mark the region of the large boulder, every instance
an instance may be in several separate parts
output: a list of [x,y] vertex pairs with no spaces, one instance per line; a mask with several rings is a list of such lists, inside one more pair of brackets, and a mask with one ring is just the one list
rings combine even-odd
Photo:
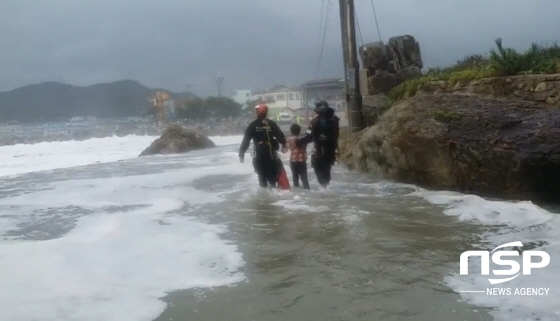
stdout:
[[470,94],[432,93],[422,92],[411,98],[398,102],[382,115],[375,125],[362,131],[357,139],[341,143],[341,160],[356,170],[378,173],[387,178],[435,189],[452,190],[492,197],[554,201],[560,202],[560,109],[551,107],[547,104],[507,98],[485,97]]
[[377,122],[380,116],[386,108],[388,103],[388,99],[385,95],[379,94],[381,95],[376,95],[364,96],[362,102],[362,112],[364,119],[366,127],[373,126]]
[[416,67],[422,70],[423,65],[419,43],[415,39],[413,36],[407,35],[390,38],[388,42],[390,64],[393,66],[394,70],[393,72],[397,72],[402,69],[413,67]]
[[360,54],[364,65],[363,68],[368,70],[369,74],[367,90],[365,94],[374,95],[382,93],[387,94],[392,88],[409,79],[421,77],[423,65],[420,48],[418,43],[413,36],[407,35],[390,38],[387,45],[381,42],[377,42],[364,45],[360,49]]
[[196,131],[190,130],[177,125],[171,125],[163,131],[161,137],[157,139],[138,156],[145,156],[159,154],[172,154],[189,152],[189,151],[216,147],[215,146],[214,142],[207,137]]

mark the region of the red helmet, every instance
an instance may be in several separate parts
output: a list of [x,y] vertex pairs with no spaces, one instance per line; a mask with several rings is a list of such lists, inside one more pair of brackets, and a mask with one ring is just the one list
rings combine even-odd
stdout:
[[266,116],[268,112],[268,109],[267,105],[263,104],[260,104],[255,107],[256,113],[259,116]]

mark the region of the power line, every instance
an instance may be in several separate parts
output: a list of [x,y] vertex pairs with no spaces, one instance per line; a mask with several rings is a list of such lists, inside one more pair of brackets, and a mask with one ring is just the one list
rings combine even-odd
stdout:
[[319,32],[317,42],[317,48],[319,48],[319,56],[321,55],[320,50],[323,32],[324,27],[323,24],[324,14],[326,2],[326,0],[322,0],[321,3],[319,30]]
[[363,46],[364,43],[359,22],[358,16],[355,12],[355,17],[358,31],[360,39],[360,46]]
[[318,46],[320,46],[323,29],[323,19],[325,7],[326,1],[324,0],[322,0],[321,5],[320,18],[319,33],[319,37],[317,43]]
[[319,56],[317,68],[315,75],[315,79],[317,79],[321,66],[321,62],[324,49],[324,45],[326,36],[326,32],[328,23],[328,17],[330,9],[330,0],[327,0],[326,7],[325,17],[323,26],[322,35],[322,39],[321,43]]
[[[359,22],[358,16],[356,13],[356,8],[355,11],[355,16],[356,24],[360,40],[359,48],[361,48],[364,44],[364,43],[363,39]],[[359,56],[359,60],[363,62],[362,60],[361,53]],[[362,50],[358,49],[358,53],[359,52]]]
[[371,0],[371,3],[373,11],[376,24],[378,35],[379,37],[379,41],[381,42],[382,40],[381,39],[380,28],[379,30],[378,20],[376,14],[376,12],[373,0]]
[[327,5],[325,17],[325,21],[323,31],[321,47],[319,56],[317,69],[315,75],[315,79],[317,79],[319,71],[320,71],[322,56],[323,54],[325,41],[327,28],[328,22],[328,16],[330,11],[331,1],[332,0],[327,0]]

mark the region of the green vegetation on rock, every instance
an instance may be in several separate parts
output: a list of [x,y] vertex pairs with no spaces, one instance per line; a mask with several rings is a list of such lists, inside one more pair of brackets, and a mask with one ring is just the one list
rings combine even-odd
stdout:
[[433,118],[439,121],[457,121],[461,118],[457,113],[445,111],[439,109],[432,112],[431,115]]
[[503,48],[501,38],[497,38],[496,41],[497,50],[492,49],[488,57],[480,55],[471,55],[466,57],[452,66],[444,68],[430,68],[423,77],[409,80],[393,88],[388,94],[391,104],[401,99],[414,96],[425,85],[439,81],[445,81],[447,86],[452,86],[460,82],[468,82],[477,79],[506,76],[522,75],[527,74],[547,74],[560,73],[560,47],[556,44],[545,46],[539,45],[534,43],[529,49],[524,52],[519,52],[511,48]]

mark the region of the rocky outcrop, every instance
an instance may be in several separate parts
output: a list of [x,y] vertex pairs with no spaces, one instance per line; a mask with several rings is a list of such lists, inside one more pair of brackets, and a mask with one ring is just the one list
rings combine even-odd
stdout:
[[390,38],[387,45],[380,42],[366,44],[360,48],[360,52],[364,67],[369,73],[367,94],[374,95],[382,93],[387,94],[392,88],[409,79],[417,78],[422,76],[421,70],[423,65],[420,48],[414,37],[407,35]]
[[376,95],[364,96],[362,102],[362,112],[364,119],[366,127],[372,126],[376,123],[386,107],[388,103],[388,97],[384,95],[380,94],[381,95]]
[[560,74],[553,74],[549,75],[522,75],[518,76],[489,78],[464,82],[457,82],[453,84],[446,81],[431,82],[421,87],[421,91],[427,92],[469,94],[484,95],[492,97],[505,97],[513,99],[520,99],[544,103],[555,106],[560,106]]
[[[467,92],[420,92],[415,96],[399,102],[394,105],[381,116],[377,124],[362,131],[353,142],[341,142],[341,160],[355,170],[377,173],[387,178],[434,189],[452,190],[492,197],[539,200],[560,202],[560,109],[543,102],[557,94],[556,83],[553,88],[547,80],[522,88],[518,85],[512,85],[508,95],[497,97],[487,97]],[[526,96],[519,91],[527,93],[533,101],[511,98],[518,95]],[[479,90],[494,93],[510,85]],[[526,84],[526,81],[513,82],[503,79],[506,84]],[[481,88],[476,82],[464,88]],[[541,90],[546,87],[546,96]],[[492,80],[496,83],[503,80]]]
[[148,148],[142,152],[139,156],[145,156],[159,154],[167,154],[184,153],[190,151],[215,147],[215,144],[207,137],[195,131],[186,129],[178,125],[171,125],[163,131],[162,136],[154,141]]

